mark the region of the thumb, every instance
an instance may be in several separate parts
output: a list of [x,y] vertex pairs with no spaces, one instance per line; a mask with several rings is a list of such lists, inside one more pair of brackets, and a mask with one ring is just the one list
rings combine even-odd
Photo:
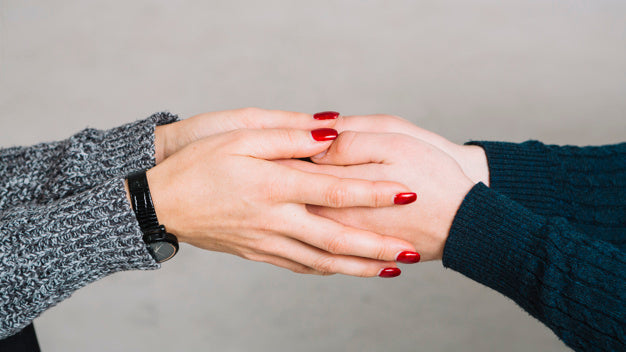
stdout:
[[384,133],[365,133],[359,132],[347,131],[341,133],[329,149],[319,154],[312,157],[312,161],[318,164],[349,165],[355,165],[373,163],[383,164],[388,162],[397,150],[402,150],[405,139],[410,137],[398,134]]
[[232,151],[237,154],[268,160],[299,158],[306,158],[320,153],[327,149],[338,135],[336,130],[328,128],[322,128],[310,131],[293,129],[247,129],[237,130],[229,133],[234,139],[232,145]]

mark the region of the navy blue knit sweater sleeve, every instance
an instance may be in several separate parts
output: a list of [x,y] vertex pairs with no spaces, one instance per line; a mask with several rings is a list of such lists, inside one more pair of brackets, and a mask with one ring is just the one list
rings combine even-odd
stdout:
[[457,213],[444,249],[443,264],[511,298],[529,313],[552,329],[568,346],[580,351],[626,351],[626,253],[610,243],[589,236],[579,231],[562,218],[541,216],[530,211],[518,203],[479,183],[467,195]]
[[471,142],[467,144],[479,145],[485,150],[489,166],[491,188],[520,203],[538,215],[563,217],[580,231],[612,243],[626,251],[626,143],[612,145],[583,147],[546,145],[536,141],[529,141],[521,144],[496,142]]

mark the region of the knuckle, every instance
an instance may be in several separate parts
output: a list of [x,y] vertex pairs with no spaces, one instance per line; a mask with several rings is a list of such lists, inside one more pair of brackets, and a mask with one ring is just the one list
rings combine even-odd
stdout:
[[334,208],[339,208],[343,207],[348,203],[348,199],[349,195],[350,195],[346,186],[343,182],[339,181],[329,187],[326,193],[325,200],[327,205]]
[[334,258],[327,256],[322,256],[314,261],[312,268],[320,272],[330,273],[335,272],[336,264],[336,262]]
[[347,235],[343,234],[339,234],[334,236],[333,236],[328,239],[326,245],[326,249],[329,253],[336,254],[340,254],[345,253],[345,252],[347,248]]
[[358,133],[353,131],[345,131],[340,134],[335,141],[332,146],[337,154],[341,155],[351,150],[352,147],[356,140]]
[[278,178],[274,178],[267,182],[264,188],[265,198],[271,203],[277,203],[282,201],[285,197],[285,181]]
[[288,145],[297,146],[301,140],[298,133],[299,131],[291,129],[287,130],[281,130],[283,138]]
[[389,248],[392,248],[393,244],[393,240],[389,237],[385,236],[380,236],[380,245],[377,249],[375,255],[375,259],[382,260],[395,260],[395,258],[391,257],[389,254],[390,252]]
[[238,110],[236,115],[239,116],[240,123],[245,127],[250,128],[258,128],[263,127],[264,118],[263,118],[264,110],[259,108],[253,107],[243,108]]
[[389,202],[389,197],[386,193],[382,191],[384,184],[379,181],[372,181],[371,188],[373,191],[371,195],[371,204],[375,207],[381,207],[387,205]]
[[293,196],[301,192],[302,184],[302,180],[298,177],[298,173],[290,172],[285,172],[278,175],[275,175],[264,183],[263,191],[267,201],[274,203],[280,203],[293,200]]

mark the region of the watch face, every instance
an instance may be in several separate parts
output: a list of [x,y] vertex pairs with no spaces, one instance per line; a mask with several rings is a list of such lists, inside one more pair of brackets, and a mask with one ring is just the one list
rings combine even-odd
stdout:
[[176,253],[176,247],[172,244],[168,242],[162,241],[156,241],[158,242],[148,243],[153,252],[155,257],[155,260],[159,263],[166,261],[172,258]]

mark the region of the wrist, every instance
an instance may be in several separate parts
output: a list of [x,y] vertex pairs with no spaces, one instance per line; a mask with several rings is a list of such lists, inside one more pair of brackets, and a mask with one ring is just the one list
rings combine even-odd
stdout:
[[155,161],[157,165],[178,150],[176,148],[177,137],[175,133],[181,121],[168,124],[157,126],[155,128],[155,137],[154,141],[155,151]]
[[442,260],[445,245],[458,212],[468,194],[475,185],[474,181],[468,175],[461,175],[463,176],[449,186],[455,186],[453,187],[449,187],[449,192],[446,198],[446,205],[438,212],[442,217],[440,221],[442,225],[439,229],[437,239],[438,247],[434,259],[438,260]]
[[473,145],[465,145],[459,146],[460,150],[456,158],[467,177],[475,184],[481,182],[488,186],[489,186],[489,169],[488,162],[485,151],[482,147]]
[[167,125],[162,125],[160,126],[156,126],[154,132],[154,146],[155,148],[154,153],[155,159],[155,163],[158,164],[163,161],[166,157],[166,151],[165,151],[167,143],[166,128]]
[[171,234],[160,222],[156,213],[152,199],[150,187],[145,170],[140,170],[129,174],[126,178],[126,184],[128,188],[128,193],[130,197],[131,206],[136,216],[137,221],[143,235],[143,239],[147,246],[148,251],[157,263],[165,262],[175,256],[179,249],[179,242],[175,235]]
[[179,242],[187,242],[182,234],[178,225],[176,219],[180,217],[176,203],[176,196],[168,192],[168,190],[175,190],[175,187],[170,184],[168,174],[160,167],[156,167],[146,171],[146,177],[150,186],[151,196],[156,215],[160,223],[166,227],[168,231],[178,237]]

